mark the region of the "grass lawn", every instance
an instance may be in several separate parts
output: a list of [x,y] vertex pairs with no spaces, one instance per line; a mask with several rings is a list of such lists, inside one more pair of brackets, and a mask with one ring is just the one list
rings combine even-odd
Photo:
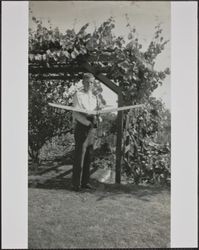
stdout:
[[170,191],[168,188],[152,187],[137,187],[129,184],[125,185],[107,184],[92,180],[96,189],[91,191],[72,192],[69,187],[50,188],[46,187],[40,188],[29,187],[29,248],[35,249],[40,248],[54,249],[63,248],[144,248],[169,247],[170,239]]

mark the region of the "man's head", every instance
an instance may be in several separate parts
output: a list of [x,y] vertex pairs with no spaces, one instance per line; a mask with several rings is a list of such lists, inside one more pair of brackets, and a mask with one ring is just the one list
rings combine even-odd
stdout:
[[88,73],[84,73],[83,78],[83,83],[84,91],[87,92],[90,90],[92,90],[93,84],[95,79],[93,75],[94,74]]

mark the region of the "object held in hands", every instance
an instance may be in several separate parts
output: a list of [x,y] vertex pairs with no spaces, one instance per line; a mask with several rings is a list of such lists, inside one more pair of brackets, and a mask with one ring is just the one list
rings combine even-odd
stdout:
[[133,105],[120,107],[116,108],[112,107],[114,108],[107,108],[96,110],[91,110],[93,111],[89,110],[81,109],[70,106],[58,104],[53,103],[49,103],[49,105],[57,108],[65,109],[71,111],[83,113],[89,115],[100,115],[102,114],[114,112],[121,111],[129,109],[140,108],[144,107],[144,104]]

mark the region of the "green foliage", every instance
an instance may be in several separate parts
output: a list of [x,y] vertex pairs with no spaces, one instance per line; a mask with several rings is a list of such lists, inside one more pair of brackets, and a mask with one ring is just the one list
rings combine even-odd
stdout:
[[[171,73],[168,68],[160,72],[153,70],[153,66],[156,58],[164,49],[167,43],[161,35],[162,31],[160,26],[156,26],[154,38],[149,45],[148,49],[144,52],[141,51],[142,45],[139,41],[136,35],[137,33],[135,28],[130,28],[129,39],[128,43],[125,43],[124,39],[120,36],[116,37],[113,33],[115,25],[113,17],[108,19],[108,20],[102,23],[99,27],[95,29],[93,33],[87,33],[86,30],[89,24],[85,24],[76,34],[74,30],[67,30],[64,34],[57,28],[53,30],[42,26],[42,22],[35,20],[37,27],[36,31],[30,31],[29,46],[29,61],[30,65],[37,65],[50,67],[57,65],[81,65],[82,61],[87,61],[98,70],[105,73],[109,79],[110,79],[121,87],[124,95],[125,104],[137,103],[147,101],[152,93],[162,82],[166,76],[166,75]],[[70,72],[71,78],[74,79],[77,75]],[[126,26],[130,26],[129,22]],[[82,77],[78,75],[77,78]]]
[[71,112],[64,111],[60,109],[53,109],[47,104],[52,101],[69,105],[72,101],[72,98],[64,98],[65,90],[67,87],[63,81],[53,81],[29,80],[29,114],[28,118],[29,126],[29,154],[34,161],[39,161],[39,151],[46,142],[56,135],[60,135],[67,132],[71,131],[72,127],[72,119]]
[[39,157],[42,161],[57,160],[55,161],[61,160],[65,161],[68,160],[69,157],[67,156],[70,156],[74,149],[74,137],[72,133],[66,133],[68,134],[64,134],[58,135],[52,138],[44,144],[40,151]]
[[[113,17],[103,23],[91,34],[86,32],[86,30],[89,24],[84,25],[76,34],[74,30],[68,30],[63,34],[57,27],[53,30],[42,26],[42,22],[34,19],[37,25],[36,31],[30,30],[29,43],[29,61],[30,65],[37,65],[51,67],[57,65],[81,65],[82,61],[87,61],[98,70],[105,73],[109,79],[110,79],[122,88],[125,104],[130,104],[135,103],[146,102],[155,89],[162,84],[162,82],[170,72],[168,68],[160,72],[153,70],[153,66],[156,58],[164,49],[167,43],[161,35],[162,30],[160,26],[156,26],[154,38],[149,45],[148,49],[144,52],[141,51],[142,46],[136,36],[136,28],[130,28],[129,41],[127,44],[121,36],[117,37],[112,33],[115,26]],[[81,78],[81,75],[69,72],[67,75],[68,79],[75,79],[76,81]],[[127,25],[130,26],[129,22]]]
[[[160,101],[150,97],[149,101],[148,106],[145,111],[133,111],[131,115],[129,127],[129,131],[131,139],[131,146],[129,154],[124,159],[123,169],[127,176],[131,177],[134,183],[139,183],[147,182],[148,183],[168,183],[170,180],[170,113],[163,105]],[[126,159],[128,156],[128,160]]]

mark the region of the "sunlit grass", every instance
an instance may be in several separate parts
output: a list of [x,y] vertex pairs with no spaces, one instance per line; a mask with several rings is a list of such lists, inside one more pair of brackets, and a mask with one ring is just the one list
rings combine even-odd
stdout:
[[96,191],[75,193],[69,190],[59,189],[60,190],[29,189],[29,248],[119,248],[130,247],[134,248],[139,247],[145,248],[152,247],[168,247],[170,240],[170,190],[156,187],[137,187],[130,185],[117,185],[113,184],[107,185],[99,184]]

